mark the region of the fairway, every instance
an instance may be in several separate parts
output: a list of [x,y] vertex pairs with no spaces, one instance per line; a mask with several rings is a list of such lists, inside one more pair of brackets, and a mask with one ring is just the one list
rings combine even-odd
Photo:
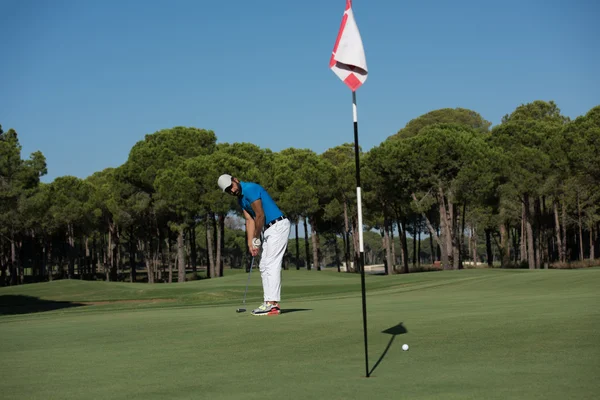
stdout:
[[[0,289],[0,387],[3,399],[463,399],[594,399],[600,397],[600,308],[600,268],[576,270],[467,270],[366,277],[370,379],[365,377],[360,285],[360,276],[327,271],[283,271],[282,316],[257,318],[248,312],[261,302],[260,276],[253,274],[248,294],[246,313],[236,314],[235,309],[240,307],[247,275],[239,271],[227,271],[224,278],[173,284],[133,284],[62,280]],[[409,343],[410,351],[402,351],[402,343]]]

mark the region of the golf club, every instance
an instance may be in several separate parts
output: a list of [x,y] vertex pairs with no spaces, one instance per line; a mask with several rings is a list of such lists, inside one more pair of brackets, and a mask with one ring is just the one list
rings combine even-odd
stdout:
[[250,279],[251,274],[254,262],[254,257],[252,257],[252,260],[250,270],[248,276],[246,287],[243,300],[243,307],[236,310],[237,313],[241,313],[246,311],[245,304],[246,296]]

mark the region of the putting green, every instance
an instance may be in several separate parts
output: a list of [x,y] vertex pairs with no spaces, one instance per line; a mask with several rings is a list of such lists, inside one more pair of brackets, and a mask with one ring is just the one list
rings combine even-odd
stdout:
[[[360,288],[360,276],[323,271],[284,271],[282,315],[274,317],[253,317],[249,312],[261,299],[259,275],[253,275],[245,313],[238,314],[247,275],[237,272],[220,279],[165,285],[62,281],[0,289],[0,310],[14,314],[0,316],[0,385],[3,399],[367,399],[596,399],[600,391],[599,305],[600,269],[562,271],[470,270],[367,277],[368,342],[370,378],[365,378],[365,367]],[[38,300],[55,301],[52,311],[30,312],[47,309]],[[402,343],[409,343],[410,351],[401,351]],[[86,305],[71,308],[67,301]]]

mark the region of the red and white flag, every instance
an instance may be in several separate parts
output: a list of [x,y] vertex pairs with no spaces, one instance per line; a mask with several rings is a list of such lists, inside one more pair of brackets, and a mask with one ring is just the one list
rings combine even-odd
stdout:
[[356,91],[367,79],[367,65],[362,42],[359,30],[353,15],[351,0],[346,0],[346,7],[330,61],[330,68],[352,91]]

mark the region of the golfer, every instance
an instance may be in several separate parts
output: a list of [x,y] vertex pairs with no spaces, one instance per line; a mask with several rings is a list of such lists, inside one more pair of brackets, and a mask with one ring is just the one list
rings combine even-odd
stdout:
[[252,315],[279,315],[281,311],[279,304],[280,300],[282,260],[287,247],[290,230],[290,223],[264,188],[257,183],[241,181],[228,174],[223,174],[218,179],[218,186],[225,192],[236,197],[245,217],[248,248],[253,257],[257,256],[262,245],[262,255],[260,263],[260,270],[263,287],[263,293],[264,301],[262,305],[252,311]]

